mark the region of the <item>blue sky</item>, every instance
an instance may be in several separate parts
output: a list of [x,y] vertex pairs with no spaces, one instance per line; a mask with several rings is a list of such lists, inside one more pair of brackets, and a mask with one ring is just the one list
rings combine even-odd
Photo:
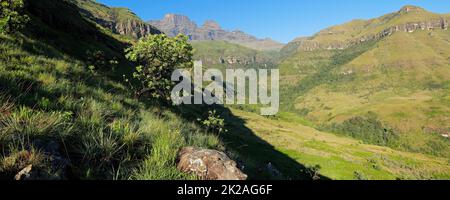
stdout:
[[212,19],[216,21],[226,30],[233,30],[238,29],[261,38],[269,37],[281,42],[286,43],[299,36],[308,36],[313,34],[324,28],[349,21],[353,19],[368,19],[399,10],[403,5],[414,5],[422,7],[430,11],[440,13],[450,13],[450,0],[97,0],[98,2],[115,7],[125,7],[129,8],[144,20],[161,19],[166,13],[172,13],[185,15],[201,25],[205,20]]

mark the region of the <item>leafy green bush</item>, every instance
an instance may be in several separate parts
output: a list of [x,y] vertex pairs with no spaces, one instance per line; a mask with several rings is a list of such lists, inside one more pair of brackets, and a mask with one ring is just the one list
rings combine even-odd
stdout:
[[22,29],[29,20],[29,18],[27,15],[23,14],[24,6],[24,1],[22,0],[0,0],[0,10],[1,8],[0,17],[0,32],[5,34],[12,33],[21,29]]
[[162,35],[149,35],[141,39],[134,45],[130,48],[126,50],[126,56],[129,60],[134,62],[138,65],[134,74],[134,77],[141,82],[141,90],[137,93],[140,95],[149,92],[153,98],[170,101],[170,93],[174,84],[171,80],[172,73],[178,68],[192,67],[192,47],[188,42],[188,37],[181,35],[171,38],[161,34]]
[[202,126],[206,127],[205,128],[208,132],[212,132],[217,134],[221,134],[227,132],[227,130],[225,127],[225,121],[221,116],[217,114],[216,110],[214,110],[208,112],[208,117],[207,115],[206,119],[199,119],[200,122]]

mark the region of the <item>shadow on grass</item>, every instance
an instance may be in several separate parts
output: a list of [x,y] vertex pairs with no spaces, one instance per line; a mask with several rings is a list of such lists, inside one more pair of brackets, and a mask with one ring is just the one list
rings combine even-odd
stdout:
[[250,129],[245,125],[246,121],[240,117],[236,116],[227,108],[217,105],[212,106],[198,105],[185,105],[176,108],[176,112],[180,113],[186,120],[193,120],[193,116],[201,117],[202,115],[210,110],[214,109],[219,112],[227,124],[228,132],[223,134],[220,136],[225,147],[228,155],[237,161],[243,171],[248,175],[250,180],[276,180],[280,179],[295,180],[310,180],[314,179],[329,180],[329,178],[324,176],[318,175],[314,176],[315,170],[299,163],[287,155],[277,150],[269,143],[259,137]]

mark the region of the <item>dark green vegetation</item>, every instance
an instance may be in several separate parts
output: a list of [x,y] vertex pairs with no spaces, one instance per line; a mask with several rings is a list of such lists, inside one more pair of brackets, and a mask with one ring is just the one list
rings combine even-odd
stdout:
[[1,11],[0,16],[0,33],[11,33],[23,28],[23,25],[29,20],[27,16],[23,14],[23,10],[24,4],[22,0],[1,0],[0,3],[0,7]]
[[188,42],[187,36],[179,35],[173,38],[170,38],[165,35],[162,34],[158,35],[152,35],[141,38],[134,46],[126,50],[127,54],[126,53],[127,58],[137,64],[136,71],[132,76],[141,82],[139,97],[145,93],[150,93],[153,98],[158,98],[171,102],[171,91],[175,84],[171,79],[172,73],[177,69],[183,68],[190,69],[193,67],[192,60],[192,47]]

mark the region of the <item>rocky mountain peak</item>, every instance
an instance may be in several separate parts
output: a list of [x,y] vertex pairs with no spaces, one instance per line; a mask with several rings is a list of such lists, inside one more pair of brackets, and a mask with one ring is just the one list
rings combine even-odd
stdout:
[[174,25],[192,24],[194,23],[186,16],[175,14],[166,14],[164,18],[161,21],[161,22],[166,23],[170,23]]
[[418,12],[422,12],[426,10],[422,8],[417,6],[408,5],[403,7],[402,7],[400,11],[399,12],[399,13],[403,13]]
[[205,22],[202,27],[202,28],[212,30],[221,30],[221,29],[220,25],[216,22],[212,20],[207,20],[209,21],[205,21]]
[[159,20],[155,20],[149,21],[149,25],[150,24],[156,27],[167,35],[172,37],[181,34],[187,35],[192,41],[212,41],[210,40],[227,41],[233,43],[242,45],[253,49],[262,50],[279,50],[284,45],[273,40],[263,39],[259,39],[256,37],[239,30],[233,31],[229,31],[222,29],[220,25],[216,22],[212,20],[205,21],[203,25],[199,27],[195,22],[190,20],[187,16],[172,14],[167,14],[163,19]]

